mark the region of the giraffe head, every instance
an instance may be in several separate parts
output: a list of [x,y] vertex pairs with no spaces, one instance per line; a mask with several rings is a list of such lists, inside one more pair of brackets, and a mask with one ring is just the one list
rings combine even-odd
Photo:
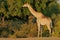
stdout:
[[22,6],[24,7],[28,7],[28,3],[26,3]]

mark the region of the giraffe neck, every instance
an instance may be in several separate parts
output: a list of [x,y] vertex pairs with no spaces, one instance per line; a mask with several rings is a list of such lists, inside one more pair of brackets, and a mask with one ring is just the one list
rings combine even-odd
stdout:
[[33,16],[37,17],[37,12],[29,5],[28,4],[28,8],[30,12],[31,12]]

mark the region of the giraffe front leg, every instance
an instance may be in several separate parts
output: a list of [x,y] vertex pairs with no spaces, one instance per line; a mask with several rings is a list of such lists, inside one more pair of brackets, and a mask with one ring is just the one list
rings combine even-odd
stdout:
[[40,28],[40,24],[38,20],[37,20],[38,32],[38,37],[39,39]]

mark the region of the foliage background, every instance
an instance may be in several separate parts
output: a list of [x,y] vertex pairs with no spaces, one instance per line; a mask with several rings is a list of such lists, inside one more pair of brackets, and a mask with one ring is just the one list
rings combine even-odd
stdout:
[[[60,37],[60,4],[57,3],[57,0],[0,0],[0,37],[3,38],[3,37],[6,38],[4,37],[9,38],[20,38],[33,37],[37,37],[37,32],[38,30],[37,29],[36,18],[32,15],[28,9],[29,8],[22,8],[23,4],[27,2],[27,3],[31,4],[31,5],[35,11],[40,12],[41,12],[46,16],[50,17],[52,19],[53,23],[53,27],[54,33],[52,33],[52,36],[55,37]],[[48,29],[47,28],[45,24],[42,28],[42,37],[49,37]],[[26,15],[28,15],[28,19],[27,20]],[[41,35],[40,34],[40,36],[41,36]]]

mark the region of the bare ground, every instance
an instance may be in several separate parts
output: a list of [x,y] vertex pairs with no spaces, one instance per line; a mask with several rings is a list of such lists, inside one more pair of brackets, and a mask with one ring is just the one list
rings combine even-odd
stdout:
[[60,40],[60,38],[54,37],[42,37],[38,38],[0,38],[0,40]]

